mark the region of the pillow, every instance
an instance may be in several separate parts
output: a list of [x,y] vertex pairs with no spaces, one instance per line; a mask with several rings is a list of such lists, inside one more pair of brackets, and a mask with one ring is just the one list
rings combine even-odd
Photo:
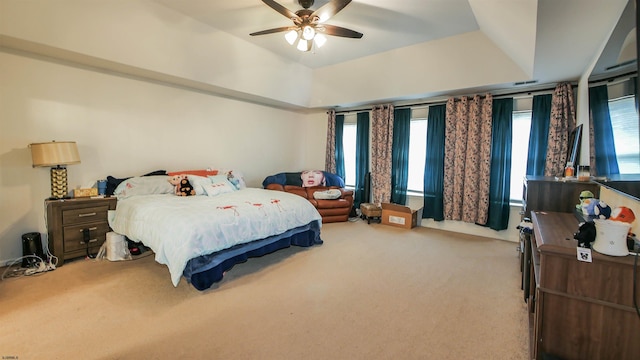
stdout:
[[339,189],[328,189],[330,190],[320,191],[315,191],[313,194],[314,199],[316,199],[320,200],[321,199],[326,200],[337,199],[341,197],[342,193]]
[[206,188],[211,182],[209,178],[207,177],[200,176],[196,175],[187,175],[187,179],[195,191],[195,195],[207,195]]
[[167,175],[171,176],[184,174],[187,175],[193,175],[205,177],[210,176],[218,175],[220,171],[216,170],[206,169],[202,169],[200,170],[192,170],[176,171],[167,173]]
[[174,186],[169,183],[169,176],[163,175],[165,176],[157,176],[135,177],[130,178],[123,181],[118,185],[114,192],[118,199],[124,199],[133,196],[140,195],[163,194],[170,194],[174,193]]
[[[120,178],[116,178],[112,176],[107,176],[107,182],[106,195],[109,196],[114,195],[114,192],[118,185],[131,177]],[[141,176],[150,176],[167,175],[166,171],[164,170],[157,170],[143,175]]]
[[232,192],[237,190],[235,186],[228,180],[226,175],[217,175],[215,176],[209,176],[210,183],[204,186],[205,191],[208,196],[215,196],[226,193]]
[[325,186],[326,185],[324,174],[321,170],[307,170],[302,172],[301,171],[302,187]]
[[241,172],[234,170],[226,170],[222,172],[222,173],[226,175],[228,181],[238,190],[239,190],[243,189],[247,187],[245,181]]
[[303,184],[301,176],[301,172],[293,172],[291,173],[284,173],[286,180],[286,185],[300,186],[300,188]]

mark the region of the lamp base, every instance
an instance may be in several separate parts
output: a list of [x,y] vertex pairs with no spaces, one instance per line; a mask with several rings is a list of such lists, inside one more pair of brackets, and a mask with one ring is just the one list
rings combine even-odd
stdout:
[[51,169],[51,199],[60,199],[68,197],[67,178],[67,168],[59,166]]

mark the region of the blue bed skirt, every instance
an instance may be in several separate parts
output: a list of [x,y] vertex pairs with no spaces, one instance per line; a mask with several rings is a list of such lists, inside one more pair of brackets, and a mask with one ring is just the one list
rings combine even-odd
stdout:
[[323,243],[320,237],[320,222],[314,221],[306,225],[289,230],[281,234],[244,244],[237,245],[231,248],[214,253],[189,260],[183,274],[186,279],[190,283],[197,289],[202,291],[207,289],[223,278],[224,272],[230,269],[236,264],[247,261],[249,257],[258,257],[293,245],[303,247],[309,247],[314,245]]

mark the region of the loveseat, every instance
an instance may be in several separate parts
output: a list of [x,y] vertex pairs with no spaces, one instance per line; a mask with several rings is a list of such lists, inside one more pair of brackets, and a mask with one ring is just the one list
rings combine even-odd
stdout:
[[338,176],[334,174],[322,171],[280,173],[266,177],[262,183],[263,188],[271,190],[284,191],[304,197],[313,205],[314,205],[322,217],[322,222],[326,223],[347,221],[352,210],[353,204],[353,191],[345,189],[344,181]]

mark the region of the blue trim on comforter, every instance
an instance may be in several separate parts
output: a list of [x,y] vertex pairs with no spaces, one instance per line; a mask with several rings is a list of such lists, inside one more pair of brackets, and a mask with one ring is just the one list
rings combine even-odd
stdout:
[[189,260],[183,273],[184,277],[197,289],[202,291],[207,289],[223,278],[224,272],[232,268],[235,264],[247,261],[251,257],[258,257],[288,247],[292,245],[304,247],[309,247],[314,245],[323,243],[320,237],[320,224],[317,220],[305,225],[287,231],[281,234],[244,244],[237,245],[231,248]]

